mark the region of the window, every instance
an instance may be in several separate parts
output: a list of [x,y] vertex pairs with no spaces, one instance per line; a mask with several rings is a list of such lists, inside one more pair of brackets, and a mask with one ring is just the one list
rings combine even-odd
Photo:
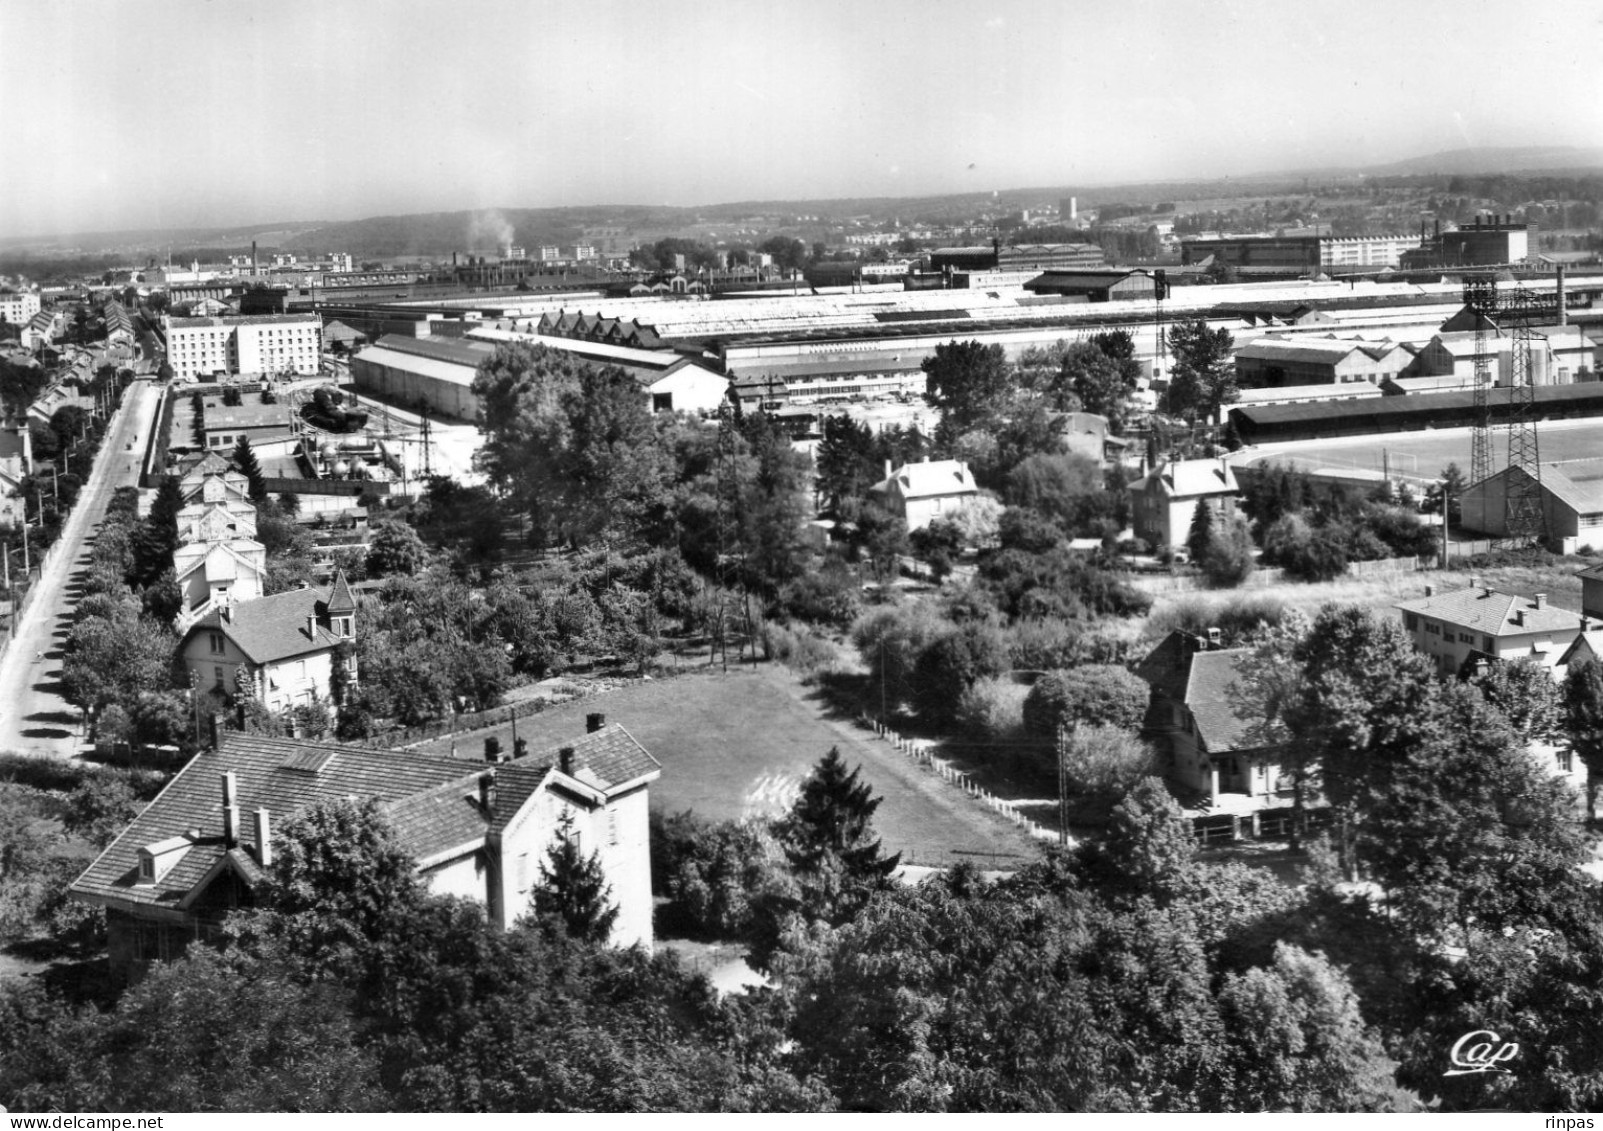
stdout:
[[223,654],[225,651],[223,634],[219,632],[209,632],[210,651],[214,654]]
[[1412,613],[1405,613],[1405,622],[1406,628],[1410,631],[1418,631],[1418,618],[1416,614]]
[[1573,771],[1573,758],[1572,751],[1566,746],[1561,746],[1555,752],[1555,758],[1558,769],[1567,774]]
[[215,686],[222,689],[225,685],[224,672],[224,668],[217,665],[214,669],[214,674]]
[[1495,640],[1490,636],[1483,636],[1483,650],[1489,653],[1495,653]]

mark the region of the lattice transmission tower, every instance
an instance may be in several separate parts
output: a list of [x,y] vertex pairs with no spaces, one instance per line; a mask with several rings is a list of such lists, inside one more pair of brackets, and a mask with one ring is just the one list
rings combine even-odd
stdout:
[[1533,355],[1534,327],[1556,315],[1557,299],[1518,288],[1500,293],[1491,275],[1466,280],[1464,299],[1475,315],[1475,428],[1472,440],[1472,482],[1481,482],[1495,474],[1490,389],[1495,382],[1492,336],[1508,333],[1510,354],[1507,414],[1507,473],[1504,478],[1504,544],[1522,546],[1545,539],[1547,534],[1546,513],[1543,503],[1536,385],[1538,374]]

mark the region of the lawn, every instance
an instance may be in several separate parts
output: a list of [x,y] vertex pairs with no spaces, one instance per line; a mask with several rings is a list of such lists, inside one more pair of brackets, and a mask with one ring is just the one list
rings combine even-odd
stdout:
[[[754,671],[696,674],[637,684],[518,720],[517,731],[533,751],[548,749],[584,732],[587,713],[604,712],[609,723],[620,723],[663,764],[662,777],[651,786],[652,808],[669,813],[687,810],[715,819],[778,815],[791,805],[811,767],[834,745],[851,764],[862,764],[862,777],[883,800],[874,823],[887,849],[902,852],[904,862],[942,866],[967,858],[989,867],[999,856],[1003,867],[1034,856],[1036,848],[1025,834],[929,771],[912,763],[848,719],[836,715],[820,694],[777,665],[762,665]],[[497,734],[504,750],[513,748],[509,725],[457,736],[455,743],[461,758],[480,754],[485,736]],[[450,753],[454,740],[448,737],[419,747],[426,752]]]

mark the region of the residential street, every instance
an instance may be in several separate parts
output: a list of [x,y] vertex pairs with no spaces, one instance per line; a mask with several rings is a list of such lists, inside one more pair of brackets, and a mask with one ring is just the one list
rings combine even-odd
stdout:
[[0,751],[47,754],[65,757],[76,756],[84,742],[79,712],[58,693],[62,649],[74,600],[74,578],[87,562],[86,540],[98,526],[115,489],[136,484],[142,451],[161,399],[150,381],[140,378],[130,386],[87,484],[70,516],[62,538],[63,548],[40,580],[34,599],[20,623],[18,637],[0,663]]

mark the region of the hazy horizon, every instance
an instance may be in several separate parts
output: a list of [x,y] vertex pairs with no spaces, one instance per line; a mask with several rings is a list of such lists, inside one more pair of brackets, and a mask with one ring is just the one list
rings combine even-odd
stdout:
[[[1458,148],[1603,144],[1603,72],[1586,59],[1603,31],[1603,8],[1589,1],[1352,3],[1340,7],[1265,2],[1173,3],[908,2],[605,2],[576,6],[506,0],[285,1],[271,8],[172,0],[141,6],[85,0],[67,6],[0,0],[0,105],[21,109],[0,117],[0,236],[244,225],[482,209],[916,196],[1052,185],[1200,179],[1300,168],[1381,164]],[[1464,60],[1502,55],[1504,65],[1477,69]]]

